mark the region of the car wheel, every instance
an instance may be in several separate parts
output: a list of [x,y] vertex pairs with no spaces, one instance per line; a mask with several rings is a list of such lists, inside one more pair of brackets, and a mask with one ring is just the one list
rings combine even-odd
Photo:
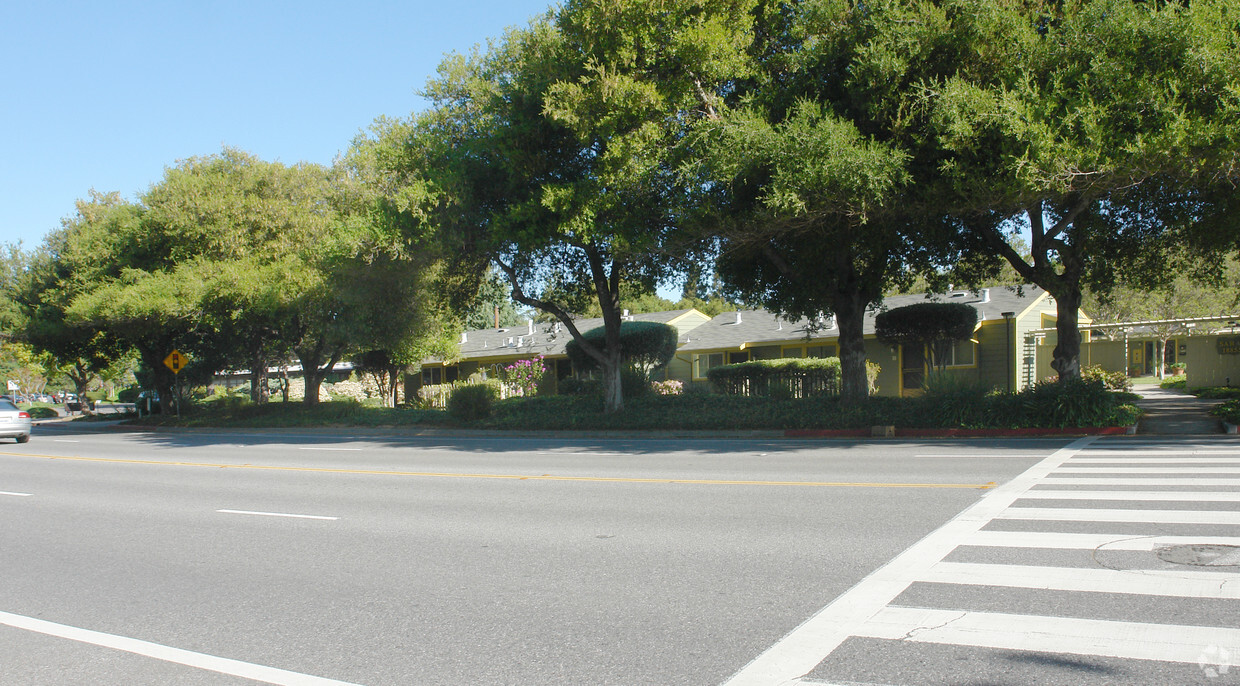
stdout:
[[27,443],[30,439],[30,435],[20,435],[16,437],[16,443]]

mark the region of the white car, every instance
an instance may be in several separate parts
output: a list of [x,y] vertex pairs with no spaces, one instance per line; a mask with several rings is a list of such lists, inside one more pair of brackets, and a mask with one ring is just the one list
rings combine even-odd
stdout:
[[30,438],[32,423],[31,415],[26,411],[19,408],[12,402],[8,400],[0,400],[0,437],[15,438],[17,443],[27,443]]

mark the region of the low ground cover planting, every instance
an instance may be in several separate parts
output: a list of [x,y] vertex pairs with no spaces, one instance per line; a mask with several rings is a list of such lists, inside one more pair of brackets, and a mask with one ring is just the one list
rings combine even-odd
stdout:
[[1219,418],[1226,423],[1234,425],[1240,425],[1240,398],[1232,398],[1211,409],[1211,414]]

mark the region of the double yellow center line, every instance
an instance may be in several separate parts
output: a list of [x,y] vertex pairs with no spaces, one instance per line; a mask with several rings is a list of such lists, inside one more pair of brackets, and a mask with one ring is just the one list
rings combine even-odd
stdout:
[[306,467],[172,461],[49,455],[9,452],[0,452],[1,455],[57,460],[129,464],[299,472],[439,478],[519,480],[524,481],[564,481],[614,483],[717,485],[829,487],[986,489],[995,488],[996,482],[978,484],[855,482],[743,480],[565,476],[547,474],[537,475],[404,471]]

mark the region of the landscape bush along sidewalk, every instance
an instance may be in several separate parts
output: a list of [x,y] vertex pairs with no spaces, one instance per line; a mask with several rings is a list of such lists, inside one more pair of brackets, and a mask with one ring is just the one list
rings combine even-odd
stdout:
[[1210,413],[1228,424],[1235,425],[1240,425],[1240,398],[1233,398],[1224,402],[1217,406],[1211,409]]
[[906,428],[1060,428],[1132,426],[1141,414],[1132,394],[1107,391],[1099,381],[1078,381],[1066,384],[1040,383],[1017,394],[984,393],[973,390],[930,392],[918,398],[873,397],[858,405],[843,405],[835,398],[756,398],[741,396],[694,393],[677,396],[650,395],[626,401],[625,412],[615,415],[602,415],[602,400],[596,396],[557,396],[496,402],[492,416],[475,424],[480,427],[502,429],[866,429],[878,425]]
[[1067,384],[1041,383],[1014,394],[989,392],[965,385],[937,384],[919,398],[872,397],[856,405],[842,404],[836,397],[753,397],[695,392],[667,395],[652,392],[626,397],[626,410],[614,415],[605,415],[600,394],[498,398],[498,381],[462,388],[453,394],[449,410],[370,407],[348,399],[307,406],[301,403],[253,404],[242,398],[196,404],[181,417],[156,415],[139,420],[144,424],[186,426],[287,427],[345,426],[440,426],[464,428],[521,430],[862,430],[867,435],[872,426],[893,426],[901,429],[1009,429],[1131,426],[1140,415],[1132,394],[1107,391],[1099,381],[1082,381]]

